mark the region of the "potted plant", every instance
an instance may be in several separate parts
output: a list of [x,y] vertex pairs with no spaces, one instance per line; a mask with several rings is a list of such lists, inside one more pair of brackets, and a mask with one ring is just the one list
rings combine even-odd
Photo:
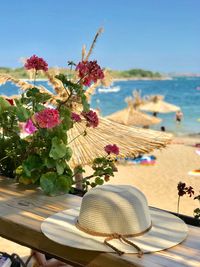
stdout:
[[[186,183],[180,181],[177,186],[178,194],[177,208],[177,212],[170,212],[173,214],[181,218],[187,224],[189,224],[195,226],[200,227],[200,209],[198,208],[197,207],[194,211],[194,217],[189,216],[182,214],[179,213],[180,200],[184,195],[188,195],[191,198],[194,194],[195,193],[193,187],[191,186],[187,186]],[[194,200],[196,200],[200,201],[200,195],[198,195],[194,197]]]
[[[34,74],[33,84],[26,87],[22,94],[13,99],[0,96],[0,175],[14,178],[20,183],[27,185],[34,184],[41,187],[44,192],[49,195],[55,195],[73,191],[77,183],[76,176],[84,173],[84,170],[80,165],[74,169],[69,164],[73,152],[69,145],[73,140],[69,141],[68,136],[68,132],[73,128],[75,124],[84,123],[85,128],[81,135],[87,135],[87,129],[98,127],[99,120],[96,112],[91,110],[85,94],[86,88],[104,79],[104,72],[97,62],[88,60],[90,54],[98,36],[99,31],[88,54],[84,51],[82,56],[82,60],[77,64],[73,62],[68,62],[70,73],[53,75],[48,71],[48,65],[44,59],[34,55],[27,59],[24,67],[28,70],[32,70]],[[98,184],[102,184],[112,176],[115,169],[110,155],[120,153],[116,144],[108,144],[104,147],[105,151],[105,156],[95,158],[92,165],[93,170],[93,174],[82,179],[83,190],[90,186],[94,187]],[[43,72],[53,85],[55,92],[51,93],[36,85],[36,80],[39,72]],[[21,81],[21,85],[25,84]]]

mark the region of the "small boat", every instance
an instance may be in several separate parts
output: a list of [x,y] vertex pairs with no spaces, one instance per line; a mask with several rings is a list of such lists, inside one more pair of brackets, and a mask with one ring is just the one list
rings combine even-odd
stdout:
[[112,87],[106,87],[98,88],[98,92],[101,93],[106,93],[119,92],[120,90],[120,86],[114,86]]

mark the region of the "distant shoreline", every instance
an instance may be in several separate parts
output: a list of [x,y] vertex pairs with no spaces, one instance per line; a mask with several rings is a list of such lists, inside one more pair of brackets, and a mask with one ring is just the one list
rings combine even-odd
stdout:
[[[115,82],[116,81],[139,81],[139,80],[143,81],[147,80],[146,81],[156,80],[160,81],[161,80],[173,80],[173,78],[171,77],[161,77],[157,78],[141,77],[142,78],[137,77],[133,77],[131,78],[115,78],[111,79]],[[34,80],[35,79],[21,78],[20,79],[20,80],[25,81],[29,81],[33,82]],[[37,81],[48,81],[48,79],[46,78],[38,78]]]
[[156,78],[142,77],[134,77],[130,78],[113,78],[113,81],[140,81],[138,80],[145,81],[149,81],[156,80],[154,81],[159,80],[157,81],[164,80],[173,80],[173,78],[171,77],[160,77]]
[[[23,81],[27,81],[34,82],[34,79],[24,78],[19,78],[19,80]],[[48,81],[48,79],[46,78],[37,78],[36,81]]]

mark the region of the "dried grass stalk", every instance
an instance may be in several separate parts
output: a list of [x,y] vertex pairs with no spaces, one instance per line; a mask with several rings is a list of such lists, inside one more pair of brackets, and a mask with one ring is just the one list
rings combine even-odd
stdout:
[[99,28],[99,29],[96,34],[93,41],[88,53],[85,59],[85,61],[89,61],[88,60],[93,50],[99,36],[103,31],[103,28]]

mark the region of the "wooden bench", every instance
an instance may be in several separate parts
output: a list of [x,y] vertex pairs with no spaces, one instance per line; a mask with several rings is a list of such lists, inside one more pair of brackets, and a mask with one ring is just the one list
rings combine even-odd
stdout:
[[189,233],[187,239],[180,244],[167,250],[150,254],[145,254],[142,258],[138,258],[135,254],[126,254],[120,257],[113,253],[103,253],[72,248],[61,245],[54,242],[47,238],[41,231],[40,227],[43,220],[54,213],[77,206],[81,201],[80,197],[68,194],[55,197],[48,197],[38,190],[30,189],[20,186],[5,178],[0,178],[0,236],[17,243],[39,251],[47,253],[74,266],[103,267],[118,267],[141,266],[156,267],[160,266],[173,267],[187,266],[198,267],[200,266],[200,228],[191,226],[189,226]]

